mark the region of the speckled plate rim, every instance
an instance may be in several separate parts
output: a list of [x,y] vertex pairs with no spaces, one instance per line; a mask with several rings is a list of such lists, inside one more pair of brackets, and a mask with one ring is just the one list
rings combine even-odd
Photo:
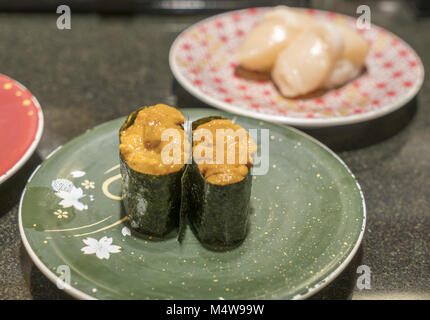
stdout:
[[[44,125],[44,118],[41,106],[39,102],[36,97],[32,94],[31,98],[34,104],[38,110],[37,115],[38,113],[38,127],[33,141],[29,147],[19,160],[10,168],[7,172],[0,176],[0,184],[4,183],[7,180],[11,177],[27,162],[32,155],[36,149],[39,143],[42,136]],[[22,84],[16,80],[5,75],[0,73],[0,75],[8,78],[15,82],[16,84],[24,90],[31,92]]]
[[[193,28],[199,23],[203,23],[220,16],[231,14],[232,10],[217,15],[213,15],[189,26],[178,35],[172,44],[169,51],[169,66],[174,76],[181,85],[191,94],[207,104],[225,111],[262,120],[278,123],[286,124],[303,128],[317,128],[346,125],[363,122],[378,118],[395,111],[408,103],[417,95],[423,84],[425,76],[424,66],[420,57],[416,54],[419,67],[422,71],[420,77],[413,88],[405,95],[394,103],[388,104],[382,107],[367,113],[338,117],[320,119],[316,118],[311,119],[294,117],[282,116],[261,113],[237,107],[232,104],[213,98],[197,89],[181,72],[175,58],[177,49],[179,51],[179,43],[181,36]],[[410,50],[416,53],[414,49],[405,41],[392,32],[384,28],[378,27],[385,30],[403,41]],[[331,11],[323,10],[317,11],[329,13]],[[347,15],[336,13],[338,15],[348,17]],[[259,9],[271,8],[269,7],[259,7]],[[299,8],[305,10],[308,8]]]
[[[367,217],[367,213],[365,199],[360,185],[354,175],[349,168],[340,157],[329,148],[313,137],[293,127],[285,126],[288,129],[308,139],[325,150],[331,155],[344,167],[355,182],[362,202],[363,218],[360,232],[355,244],[348,256],[345,259],[337,268],[303,294],[298,294],[293,297],[292,300],[300,300],[305,299],[315,294],[325,287],[341,274],[343,270],[347,267],[357,252],[361,244],[365,230]],[[42,273],[52,282],[55,284],[61,279],[53,272],[41,261],[32,248],[26,237],[22,221],[22,206],[26,190],[26,186],[22,193],[20,200],[18,212],[18,222],[20,235],[24,246],[31,259]],[[63,288],[63,290],[74,298],[86,300],[99,300],[70,285]],[[47,156],[44,162],[38,165],[29,178],[27,184],[31,181],[33,177],[45,162],[61,149],[63,145],[60,145]],[[115,119],[99,125],[70,140],[66,145],[76,139],[104,125],[108,125],[112,122],[119,120]]]

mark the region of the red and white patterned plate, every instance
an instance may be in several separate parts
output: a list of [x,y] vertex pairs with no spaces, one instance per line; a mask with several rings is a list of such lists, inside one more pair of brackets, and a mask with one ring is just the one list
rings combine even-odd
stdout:
[[43,129],[43,116],[41,108],[37,100],[28,89],[16,81],[4,75],[0,74],[0,184],[12,176],[31,156],[35,150],[40,140]]
[[[390,32],[373,24],[369,30],[359,30],[370,44],[370,51],[366,60],[367,71],[358,78],[338,89],[328,91],[319,96],[305,99],[289,99],[282,97],[271,81],[259,81],[247,80],[238,76],[235,71],[238,65],[234,55],[247,33],[261,20],[263,15],[269,8],[252,8],[243,10],[233,11],[210,17],[188,28],[177,37],[170,50],[169,61],[172,72],[181,85],[192,94],[209,105],[235,113],[264,120],[284,123],[302,127],[322,127],[349,124],[373,119],[394,111],[404,105],[416,95],[422,85],[424,77],[424,69],[420,58],[408,44]],[[355,27],[355,18],[331,12],[308,9],[302,9],[319,18],[339,22]]]

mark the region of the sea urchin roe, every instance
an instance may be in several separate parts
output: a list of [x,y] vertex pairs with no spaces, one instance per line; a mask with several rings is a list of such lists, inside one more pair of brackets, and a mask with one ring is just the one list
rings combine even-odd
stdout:
[[[233,124],[230,120],[222,119],[216,119],[203,124],[197,127],[194,131],[193,157],[205,179],[210,183],[218,185],[226,185],[236,183],[243,180],[252,166],[252,155],[257,151],[257,147],[247,131],[239,125]],[[213,141],[208,141],[208,137],[202,129],[207,129]],[[223,150],[224,155],[217,155],[217,147],[219,151]],[[222,139],[223,141],[216,140]]]
[[[157,105],[145,108],[139,111],[135,119],[134,123],[120,134],[120,152],[126,162],[133,170],[147,174],[158,175],[164,175],[178,171],[184,166],[184,132],[181,126],[185,121],[184,116],[175,108],[162,104]],[[180,159],[167,163],[165,156],[167,155],[162,152],[167,145],[180,148]],[[168,129],[176,129],[177,134],[171,137],[166,141],[162,140],[163,132]],[[171,152],[167,154],[171,157],[174,155],[173,148],[168,148]],[[185,152],[190,147],[185,144]]]

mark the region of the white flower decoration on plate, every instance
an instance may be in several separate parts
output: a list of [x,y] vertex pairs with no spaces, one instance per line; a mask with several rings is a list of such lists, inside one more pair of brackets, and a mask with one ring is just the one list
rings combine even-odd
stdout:
[[59,192],[61,191],[70,192],[74,186],[72,182],[70,180],[66,179],[59,178],[52,181],[51,186],[54,191]]
[[109,238],[105,236],[99,240],[89,237],[82,241],[87,245],[80,250],[85,254],[94,254],[100,259],[109,259],[111,253],[119,253],[121,248],[121,247],[116,245],[112,245],[112,237]]
[[78,171],[73,171],[70,173],[73,178],[79,178],[85,175],[86,173],[87,172],[76,170]]
[[122,235],[125,236],[131,236],[131,232],[129,228],[127,227],[123,227],[121,231]]
[[70,192],[64,191],[62,190],[56,193],[55,193],[58,197],[64,199],[62,200],[61,200],[59,204],[64,208],[72,207],[72,205],[75,209],[80,211],[89,209],[87,208],[89,207],[78,200],[86,196],[83,192],[81,188],[77,188],[73,186]]
[[83,180],[85,181],[80,184],[86,189],[94,189],[95,187],[95,182],[87,180]]
[[56,215],[58,219],[63,219],[61,218],[67,219],[68,217],[68,213],[67,211],[63,211],[60,209],[59,209],[55,211],[54,214],[55,215]]

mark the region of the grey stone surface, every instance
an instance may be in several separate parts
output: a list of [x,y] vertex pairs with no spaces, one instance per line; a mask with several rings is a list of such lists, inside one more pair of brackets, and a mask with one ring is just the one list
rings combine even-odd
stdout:
[[[27,178],[35,166],[55,148],[96,125],[129,113],[141,105],[165,102],[184,107],[201,107],[205,105],[185,92],[174,80],[168,65],[168,52],[170,45],[178,33],[205,16],[164,16],[148,15],[107,17],[72,14],[72,30],[60,31],[56,29],[56,15],[20,14],[0,14],[0,71],[26,85],[41,102],[45,118],[44,133],[36,154],[18,174],[0,187],[0,299],[65,299],[69,298],[42,275],[31,261],[22,246],[17,226],[17,211],[19,196]],[[351,298],[356,299],[379,298],[430,298],[430,114],[428,110],[430,97],[430,82],[427,75],[423,88],[415,100],[392,115],[364,124],[331,129],[306,131],[333,148],[354,172],[364,191],[368,212],[367,228],[361,249],[353,262],[335,282],[314,298]],[[402,2],[395,2],[390,8],[375,1],[371,4],[373,22],[389,29],[407,41],[421,56],[426,69],[430,71],[429,38],[430,18],[415,19],[412,10]],[[354,15],[359,1],[314,1],[316,7]],[[355,284],[356,267],[361,264],[369,265],[372,272],[371,290],[358,290]]]

